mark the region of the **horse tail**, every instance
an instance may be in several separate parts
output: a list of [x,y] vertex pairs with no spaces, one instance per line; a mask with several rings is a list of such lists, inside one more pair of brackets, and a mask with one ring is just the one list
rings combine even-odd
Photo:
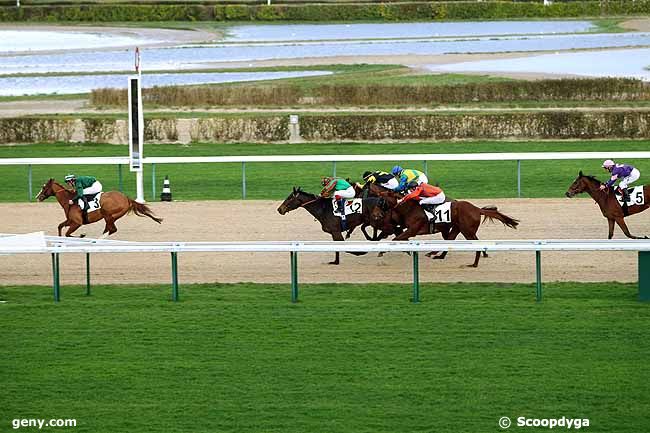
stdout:
[[484,206],[480,209],[487,210],[492,210],[497,211],[498,209],[496,205],[486,205],[488,206]]
[[485,223],[488,219],[492,221],[496,219],[502,222],[506,226],[511,228],[516,229],[519,223],[519,221],[504,214],[496,210],[488,209],[488,207],[480,208],[480,214],[484,216],[483,223]]
[[161,224],[164,219],[156,217],[148,206],[144,204],[136,202],[136,201],[129,198],[129,212],[132,212],[136,215],[141,217],[146,216],[150,218],[156,222]]

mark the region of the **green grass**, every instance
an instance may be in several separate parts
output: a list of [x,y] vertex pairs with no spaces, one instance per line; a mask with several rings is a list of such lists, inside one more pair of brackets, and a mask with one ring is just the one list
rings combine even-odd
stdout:
[[[486,284],[423,284],[421,305],[409,304],[410,285],[303,285],[299,304],[291,305],[288,285],[218,284],[181,286],[181,303],[171,303],[169,286],[96,286],[91,297],[85,297],[81,287],[62,287],[62,303],[54,305],[49,287],[0,287],[0,327],[4,336],[0,339],[1,431],[10,431],[13,418],[76,418],[75,429],[55,429],[64,432],[297,432],[389,432],[498,432],[500,416],[539,418],[589,418],[591,432],[637,433],[646,430],[649,407],[646,367],[650,352],[647,330],[650,326],[650,305],[637,302],[634,284],[546,284],[544,303],[534,303],[534,285]],[[527,431],[514,427],[508,431]]]
[[[145,156],[173,156],[323,154],[452,153],[479,152],[619,151],[644,151],[648,149],[648,141],[485,142],[481,141],[460,141],[462,142],[357,144],[353,143],[331,144],[197,144],[189,146],[173,145],[146,145]],[[466,161],[440,162],[428,161],[429,182],[441,184],[448,196],[455,198],[494,198],[517,197],[517,161]],[[171,180],[173,199],[179,200],[241,199],[242,166],[240,162],[219,164],[157,164],[156,169],[156,196],[160,194],[163,176],[168,175]],[[247,198],[280,200],[286,197],[293,186],[301,186],[309,192],[319,192],[321,177],[333,174],[333,164],[329,162],[317,163],[246,163]],[[602,161],[590,160],[584,161],[569,160],[565,161],[521,161],[522,197],[562,197],[580,169],[604,180],[606,173],[599,167]],[[127,146],[105,145],[89,145],[50,144],[7,147],[0,147],[0,158],[118,156],[128,156]],[[51,177],[61,180],[69,172],[99,177],[105,191],[119,189],[118,166],[70,166],[33,166],[33,195],[37,194],[41,184]],[[28,170],[26,166],[0,166],[0,177],[6,181],[0,184],[0,202],[23,202],[28,200]],[[363,162],[336,163],[336,175],[358,181],[365,170],[382,169],[388,171],[396,162],[407,168],[423,169],[423,163],[412,161],[392,161],[383,163]],[[135,196],[135,176],[124,166],[122,171],[124,191],[131,196]],[[152,196],[152,166],[146,165],[144,175],[146,200],[159,200]],[[642,174],[639,184],[646,182],[650,167],[650,160],[625,160],[639,168]]]

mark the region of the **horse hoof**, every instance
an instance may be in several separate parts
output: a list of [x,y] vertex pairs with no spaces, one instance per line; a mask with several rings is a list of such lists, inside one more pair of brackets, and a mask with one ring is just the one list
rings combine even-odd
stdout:
[[478,264],[469,264],[471,265],[467,265],[467,267],[476,268],[478,267]]
[[83,238],[87,236],[86,235],[84,232],[84,234],[80,234],[79,237],[79,238]]
[[445,258],[446,257],[440,256],[432,256],[434,257],[430,257],[434,260],[441,260]]
[[327,263],[330,265],[339,265],[339,262],[335,261],[332,261]]
[[380,258],[384,256],[385,252],[379,252],[377,256],[378,257]]

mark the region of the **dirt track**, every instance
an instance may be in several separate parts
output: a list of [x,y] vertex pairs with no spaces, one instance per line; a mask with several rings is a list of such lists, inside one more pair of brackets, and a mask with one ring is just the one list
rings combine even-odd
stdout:
[[[329,240],[306,210],[298,210],[281,217],[277,212],[278,201],[211,201],[194,202],[152,203],[153,210],[165,219],[161,226],[148,219],[128,216],[118,222],[118,232],[113,238],[124,240],[159,241]],[[559,239],[606,238],[608,225],[591,199],[499,199],[495,200],[471,200],[478,205],[496,204],[502,212],[521,220],[520,230],[504,228],[500,223],[484,225],[479,232],[480,239]],[[184,253],[179,256],[179,277],[181,283],[200,282],[289,282],[289,256],[281,253]],[[372,254],[359,257],[343,254],[341,266],[335,267],[327,264],[333,254],[305,253],[299,256],[300,282],[408,282],[411,278],[411,258],[403,254],[389,254],[381,259]],[[450,253],[446,260],[438,261],[422,258],[420,269],[421,281],[477,281],[534,282],[534,252],[520,253],[493,253],[475,269],[464,267],[473,260],[473,253]],[[543,280],[548,281],[574,280],[585,281],[637,281],[636,253],[614,252],[573,253],[549,252],[542,256]],[[92,274],[94,283],[166,283],[170,281],[170,259],[168,254],[97,254],[92,257]],[[28,204],[0,204],[0,233],[22,233],[45,230],[47,234],[56,234],[56,226],[64,218],[61,209],[53,202]],[[51,262],[49,256],[0,256],[0,284],[51,284]],[[63,255],[62,260],[62,284],[81,284],[85,279],[83,255]],[[633,234],[650,234],[650,219],[646,213],[630,217],[627,222]],[[90,237],[97,237],[104,227],[97,224],[85,228],[84,232]],[[362,235],[356,232],[352,238],[361,240]],[[617,229],[615,237],[622,238],[622,233]]]

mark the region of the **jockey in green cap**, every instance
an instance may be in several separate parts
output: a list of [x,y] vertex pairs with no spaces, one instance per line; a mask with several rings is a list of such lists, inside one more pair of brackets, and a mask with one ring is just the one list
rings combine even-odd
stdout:
[[85,218],[89,207],[88,200],[88,196],[92,197],[101,192],[102,192],[102,185],[95,177],[89,176],[77,176],[73,174],[69,174],[64,177],[66,183],[76,190],[76,195],[73,199],[69,201],[69,204],[75,204],[76,201],[80,199],[83,201],[84,205],[82,209]]

